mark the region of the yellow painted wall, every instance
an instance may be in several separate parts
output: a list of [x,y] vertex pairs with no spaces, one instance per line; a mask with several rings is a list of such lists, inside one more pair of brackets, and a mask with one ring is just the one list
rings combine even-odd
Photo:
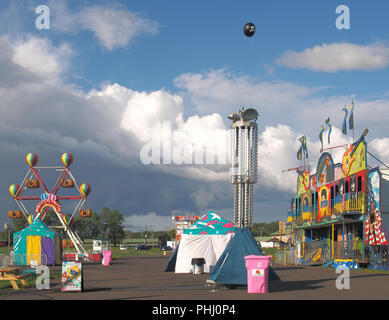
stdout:
[[41,237],[39,236],[27,236],[27,265],[31,265],[31,260],[36,260],[39,266],[41,263]]

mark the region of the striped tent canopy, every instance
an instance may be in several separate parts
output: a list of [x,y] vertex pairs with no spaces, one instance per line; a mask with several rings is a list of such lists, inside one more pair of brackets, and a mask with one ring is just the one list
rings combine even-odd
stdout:
[[208,211],[206,214],[202,215],[198,221],[189,228],[184,230],[184,234],[201,235],[224,235],[230,233],[235,233],[236,229],[235,225],[227,220],[223,218],[211,211]]

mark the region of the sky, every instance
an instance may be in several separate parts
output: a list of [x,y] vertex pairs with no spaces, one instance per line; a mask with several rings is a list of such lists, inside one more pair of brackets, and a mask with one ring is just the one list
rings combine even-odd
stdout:
[[[341,128],[344,115],[342,108],[354,99],[355,138],[368,128],[368,150],[384,162],[389,163],[389,133],[387,128],[389,104],[389,26],[386,15],[389,4],[383,1],[255,1],[248,3],[233,1],[157,1],[128,1],[2,0],[0,6],[0,193],[1,223],[9,221],[6,212],[16,206],[8,191],[9,184],[21,183],[29,168],[24,158],[30,151],[39,155],[39,166],[61,166],[60,157],[65,152],[73,153],[74,161],[70,168],[78,183],[87,182],[93,187],[85,206],[99,213],[104,206],[124,213],[126,227],[132,231],[172,229],[171,215],[200,215],[211,209],[228,220],[233,220],[232,195],[228,164],[220,160],[229,150],[228,142],[229,114],[243,107],[253,107],[259,111],[258,125],[259,131],[258,182],[254,187],[254,222],[285,220],[290,201],[296,190],[297,175],[294,171],[282,172],[301,165],[296,156],[301,136],[306,134],[310,165],[314,173],[320,153],[319,130],[329,116],[333,127],[330,146],[324,138],[325,147],[352,143],[352,134],[342,135]],[[210,164],[185,162],[185,154],[192,155],[206,149],[218,159]],[[256,31],[253,37],[243,35],[243,26],[249,22],[255,23]],[[158,158],[155,147],[170,136],[171,148],[162,149]],[[51,184],[55,182],[56,172],[42,172]],[[72,212],[75,203],[63,203],[64,211]],[[332,152],[336,162],[341,160],[341,148]],[[37,10],[42,5],[49,9],[47,17],[47,11]],[[343,10],[336,12],[339,4]]]

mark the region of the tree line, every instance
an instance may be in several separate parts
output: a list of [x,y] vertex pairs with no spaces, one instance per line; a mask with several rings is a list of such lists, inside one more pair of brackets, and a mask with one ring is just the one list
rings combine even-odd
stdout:
[[[158,239],[159,245],[165,245],[167,241],[175,239],[175,230],[161,231],[156,231],[146,230],[142,232],[132,232],[128,230],[124,230],[124,215],[116,209],[112,210],[104,206],[100,213],[93,212],[91,218],[76,218],[72,228],[79,236],[82,240],[89,239],[98,239],[110,242],[115,246],[121,243],[125,238],[134,239]],[[279,226],[278,221],[274,222],[266,223],[261,222],[257,223],[253,223],[253,225],[250,229],[254,236],[269,236],[273,233],[278,231]],[[24,229],[29,223],[24,219],[12,219],[12,225],[10,239],[12,239],[12,233]],[[43,223],[49,226],[56,226],[59,222],[54,212],[51,208],[47,213]],[[8,235],[8,231],[3,231],[1,235],[2,239],[7,240]],[[61,229],[56,230],[61,233]]]
[[277,221],[274,222],[266,223],[261,222],[257,223],[253,223],[253,225],[250,229],[253,235],[253,236],[257,237],[264,236],[270,236],[272,233],[280,231],[279,230],[279,222]]
[[[158,239],[160,246],[165,245],[167,241],[174,239],[175,230],[163,231],[154,231],[147,230],[143,232],[133,232],[124,229],[124,215],[115,209],[113,210],[105,207],[99,212],[93,212],[91,217],[87,218],[83,218],[77,217],[71,227],[83,241],[86,239],[97,239],[105,241],[108,241],[115,246],[123,242],[124,238],[137,239]],[[11,242],[13,237],[13,233],[22,230],[28,226],[26,219],[13,219],[10,234]],[[49,209],[44,219],[44,223],[49,227],[58,226],[59,222],[54,211]],[[8,231],[4,230],[0,235],[3,240],[7,241],[8,237]],[[63,234],[64,238],[67,237],[61,229],[56,229],[56,231]]]
[[[86,239],[98,239],[111,242],[115,246],[121,242],[125,238],[126,234],[124,228],[124,215],[117,210],[112,210],[106,207],[104,207],[100,213],[93,212],[91,218],[76,218],[73,225],[71,227],[79,236],[83,241]],[[13,219],[11,229],[10,240],[13,236],[13,233],[21,230],[28,226],[26,219]],[[54,211],[49,209],[44,219],[44,223],[49,227],[58,226],[59,222]],[[2,239],[6,240],[8,236],[8,231],[6,230],[1,233]],[[65,239],[64,231],[60,229],[56,229],[56,231],[63,234]]]

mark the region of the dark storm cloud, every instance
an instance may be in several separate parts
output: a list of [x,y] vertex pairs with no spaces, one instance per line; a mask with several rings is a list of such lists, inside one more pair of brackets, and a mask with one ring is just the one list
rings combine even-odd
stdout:
[[[100,91],[94,91],[86,94],[69,85],[64,84],[58,74],[42,74],[16,63],[13,58],[17,49],[8,39],[0,38],[0,67],[7,72],[0,75],[0,112],[2,116],[0,120],[0,148],[1,152],[0,163],[1,173],[0,190],[0,208],[4,213],[16,206],[8,192],[9,184],[21,183],[28,169],[25,157],[27,153],[32,152],[38,154],[42,166],[61,166],[60,157],[63,152],[71,152],[74,156],[74,162],[70,168],[78,183],[87,182],[93,187],[86,205],[98,213],[103,206],[119,210],[126,215],[136,214],[141,215],[155,212],[160,216],[166,216],[168,220],[173,212],[179,214],[188,212],[199,213],[199,205],[207,206],[207,202],[199,203],[195,195],[205,184],[201,181],[188,179],[172,174],[174,169],[165,169],[163,173],[157,166],[145,166],[139,162],[139,144],[133,136],[120,128],[121,115],[126,107],[126,102],[133,92],[129,89],[116,94],[105,94]],[[211,196],[208,202],[219,201],[217,196]],[[207,194],[215,193],[211,187],[207,186]],[[48,49],[40,54],[53,55]],[[58,175],[53,175],[49,189]],[[2,215],[0,221],[7,221],[7,217]],[[43,45],[35,40],[34,45]],[[215,191],[220,196],[221,192]]]

